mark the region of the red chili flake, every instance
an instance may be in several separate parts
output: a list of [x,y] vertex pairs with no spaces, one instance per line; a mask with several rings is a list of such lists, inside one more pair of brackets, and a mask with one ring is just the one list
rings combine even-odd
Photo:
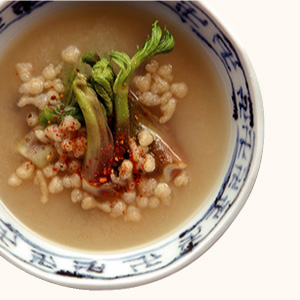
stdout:
[[145,116],[147,117],[148,116],[148,112],[145,112],[144,115]]
[[86,166],[86,169],[89,169],[89,166]]
[[91,159],[89,159],[89,164],[91,164]]
[[135,120],[137,121],[138,120],[138,116],[135,116]]
[[51,100],[55,100],[56,98],[55,94],[54,96],[53,94],[51,97]]
[[54,89],[54,86],[52,84],[51,88]]

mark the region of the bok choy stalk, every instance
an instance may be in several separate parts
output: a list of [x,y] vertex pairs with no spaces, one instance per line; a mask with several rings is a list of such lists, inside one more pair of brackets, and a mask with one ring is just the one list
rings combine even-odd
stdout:
[[157,54],[168,53],[173,50],[175,44],[175,40],[166,27],[163,33],[161,29],[157,24],[157,21],[152,24],[152,34],[147,39],[141,48],[137,47],[137,50],[131,59],[126,53],[114,51],[110,52],[110,57],[120,68],[120,70],[113,85],[114,97],[115,123],[115,133],[116,144],[121,139],[122,142],[128,138],[130,128],[128,102],[129,82],[134,72],[144,61]]
[[86,78],[83,74],[79,73],[73,83],[73,91],[84,118],[87,132],[87,150],[84,159],[82,168],[83,184],[83,188],[95,195],[101,194],[106,188],[110,189],[112,186],[107,183],[107,170],[110,166],[114,154],[113,137],[97,97],[96,93],[88,86]]

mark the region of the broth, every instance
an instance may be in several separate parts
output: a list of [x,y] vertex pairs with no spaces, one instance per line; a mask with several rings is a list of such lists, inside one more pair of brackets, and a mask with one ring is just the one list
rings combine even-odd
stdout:
[[[230,114],[226,106],[224,86],[217,71],[206,52],[197,48],[179,28],[161,16],[143,12],[129,4],[118,5],[113,3],[108,4],[94,3],[58,13],[39,22],[38,26],[33,26],[26,30],[6,52],[0,59],[0,99],[1,103],[0,118],[0,140],[1,150],[0,193],[1,201],[16,218],[35,233],[62,245],[89,251],[114,251],[136,246],[153,241],[172,231],[189,218],[202,206],[213,187],[218,180],[225,163],[230,137]],[[174,117],[168,124],[172,131],[177,143],[188,158],[188,171],[192,179],[188,186],[181,189],[172,200],[171,206],[162,206],[144,211],[140,223],[123,222],[123,219],[113,219],[99,210],[83,211],[79,205],[73,204],[70,200],[69,189],[58,195],[51,195],[48,203],[44,205],[40,201],[39,186],[33,185],[32,180],[24,182],[20,187],[14,188],[7,185],[8,176],[20,165],[23,159],[14,149],[16,143],[30,130],[26,123],[26,115],[30,108],[19,109],[16,104],[21,95],[17,92],[21,81],[16,75],[15,64],[19,62],[32,62],[35,74],[39,74],[47,64],[59,62],[61,50],[70,45],[76,45],[82,52],[95,49],[100,55],[113,50],[124,51],[130,55],[134,54],[136,45],[141,45],[149,33],[150,26],[157,18],[162,28],[166,24],[176,41],[175,49],[169,54],[156,57],[161,63],[172,63],[175,80],[186,82],[189,88],[189,95],[178,103]]]

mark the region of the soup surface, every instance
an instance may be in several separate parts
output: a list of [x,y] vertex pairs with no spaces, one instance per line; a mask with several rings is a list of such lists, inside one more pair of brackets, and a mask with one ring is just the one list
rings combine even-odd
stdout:
[[[15,217],[32,231],[46,238],[69,247],[73,247],[88,251],[115,251],[151,242],[174,230],[183,222],[200,209],[215,184],[220,178],[220,173],[224,167],[229,141],[230,114],[226,106],[224,87],[217,71],[206,52],[196,47],[193,41],[173,23],[165,19],[163,15],[155,15],[150,12],[145,13],[132,4],[94,3],[57,13],[40,21],[17,36],[15,42],[2,56],[0,62],[0,143],[1,147],[0,156],[1,163],[0,174],[0,200]],[[51,195],[48,204],[41,204],[39,186],[33,185],[32,180],[24,182],[20,187],[12,188],[7,183],[9,175],[14,172],[24,159],[15,149],[15,145],[29,130],[25,117],[31,108],[27,107],[20,109],[16,104],[20,97],[18,90],[21,82],[16,74],[15,64],[21,62],[31,62],[37,75],[50,63],[58,63],[61,59],[61,50],[70,45],[76,45],[83,53],[92,49],[102,55],[114,50],[123,51],[133,56],[137,45],[141,45],[149,33],[152,23],[157,19],[162,29],[166,24],[176,41],[175,49],[169,54],[162,55],[156,58],[159,62],[172,64],[175,79],[187,83],[189,90],[188,96],[178,103],[175,115],[168,123],[175,140],[186,156],[191,182],[174,196],[170,206],[163,206],[145,211],[139,223],[126,222],[122,219],[114,219],[97,209],[85,211],[70,201],[70,192],[66,190],[58,195]]]

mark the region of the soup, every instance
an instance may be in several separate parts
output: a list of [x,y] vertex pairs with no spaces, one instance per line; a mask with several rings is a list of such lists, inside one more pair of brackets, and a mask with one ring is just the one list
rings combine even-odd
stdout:
[[[33,26],[23,32],[2,56],[0,63],[0,96],[2,107],[0,114],[1,124],[0,128],[1,162],[0,185],[1,201],[14,216],[33,232],[62,245],[89,251],[116,251],[148,243],[173,231],[201,208],[217,181],[218,182],[225,163],[229,140],[230,114],[226,105],[224,86],[216,69],[205,50],[201,50],[175,25],[161,16],[148,12],[145,16],[141,9],[132,4],[104,3],[88,3],[90,5],[78,6],[45,18],[37,26]],[[166,68],[171,65],[173,81],[183,83],[188,87],[187,95],[176,102],[176,109],[171,119],[163,120],[172,134],[172,143],[178,146],[186,159],[186,184],[173,192],[171,199],[167,199],[165,205],[154,205],[143,209],[143,204],[139,204],[141,213],[138,222],[127,222],[121,217],[113,217],[100,209],[83,210],[81,205],[74,204],[70,199],[70,189],[65,188],[58,194],[54,193],[42,204],[40,186],[33,184],[33,180],[26,180],[19,186],[13,188],[7,184],[8,178],[25,159],[16,150],[16,145],[31,130],[27,124],[26,119],[33,109],[28,104],[21,109],[16,105],[22,96],[18,93],[21,82],[16,73],[16,63],[30,62],[37,77],[49,64],[60,65],[62,51],[72,45],[73,49],[79,49],[82,54],[92,50],[104,57],[113,50],[124,52],[132,57],[136,50],[136,45],[142,45],[151,29],[151,24],[158,19],[162,29],[165,24],[175,39],[176,44],[173,52],[155,57],[155,61],[147,61],[136,70],[134,78],[145,78],[152,65],[157,64]],[[142,97],[143,87],[139,87],[138,79],[134,79],[129,83],[135,97]],[[61,78],[72,72],[71,68],[64,64]],[[153,114],[162,113],[154,107]]]

